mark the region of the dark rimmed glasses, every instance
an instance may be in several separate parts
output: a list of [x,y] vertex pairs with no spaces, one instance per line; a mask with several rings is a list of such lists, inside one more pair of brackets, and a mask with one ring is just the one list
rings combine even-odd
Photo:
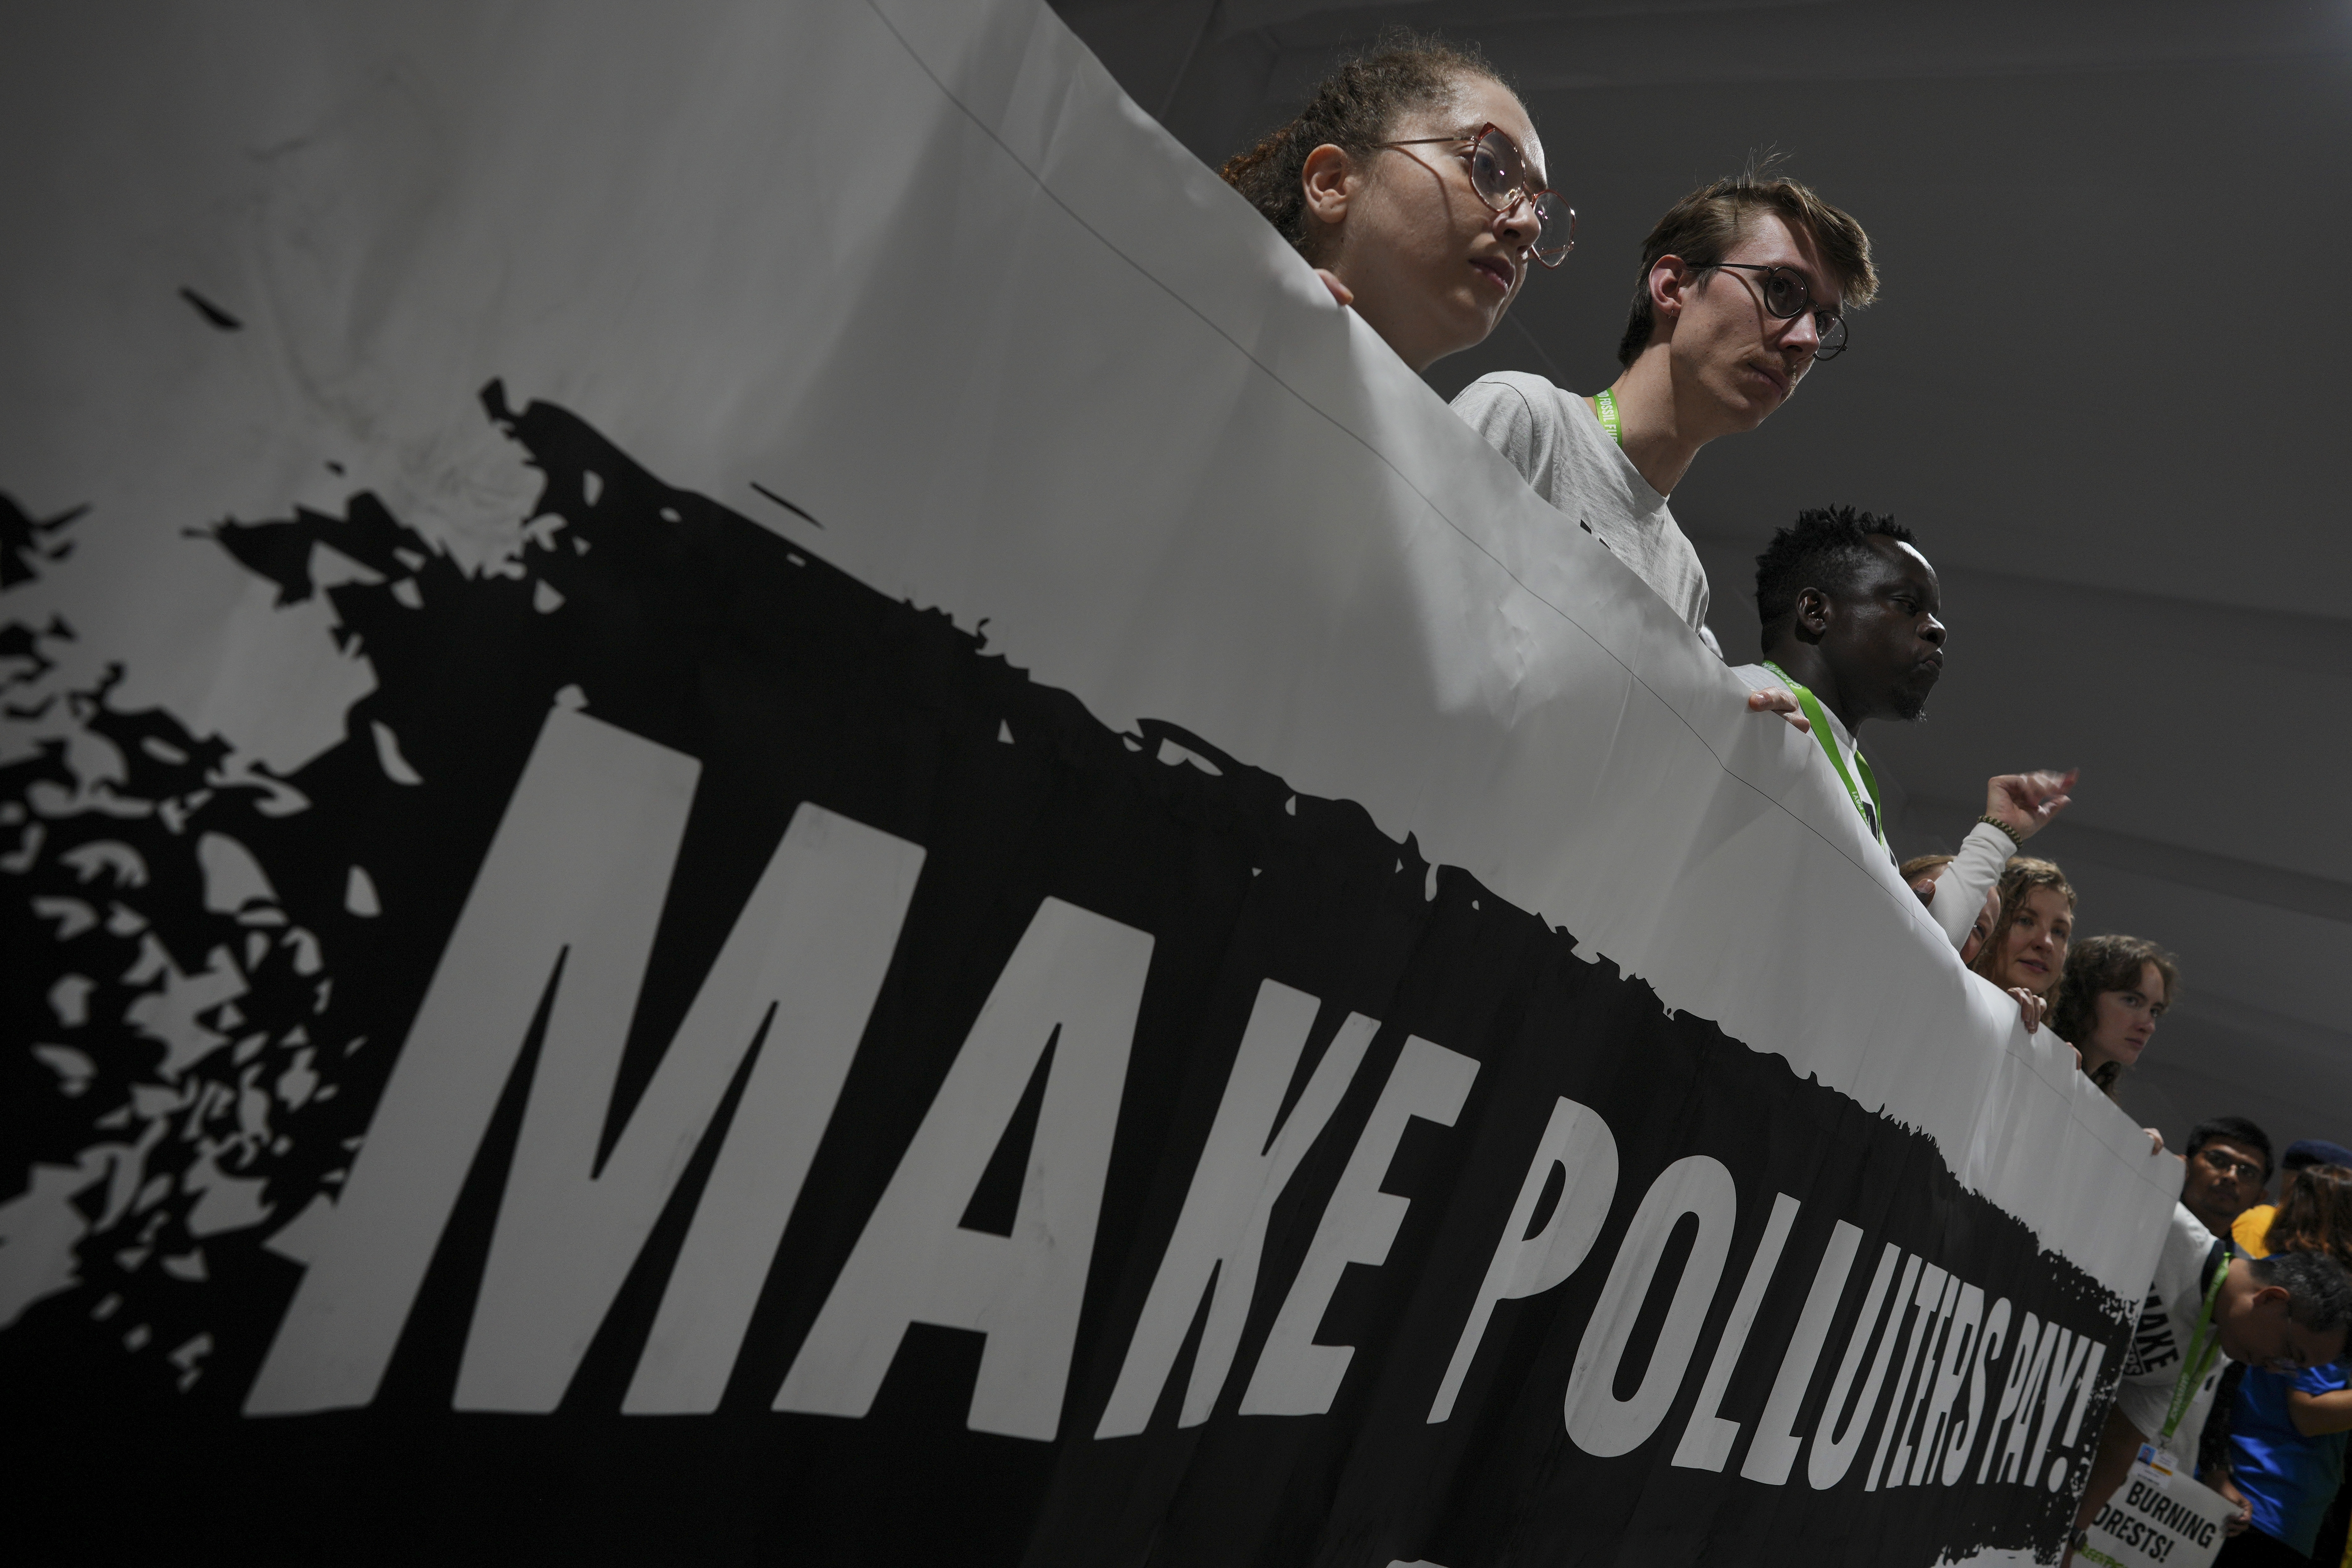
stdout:
[[[1760,296],[1767,312],[1779,319],[1791,321],[1812,306],[1809,284],[1802,275],[1785,266],[1718,262],[1707,266],[1758,271],[1764,275]],[[1847,346],[1847,325],[1842,311],[1816,308],[1811,310],[1819,341],[1813,359],[1823,362],[1838,356]]]
[[1396,147],[1439,143],[1465,144],[1472,189],[1495,214],[1506,214],[1521,202],[1527,203],[1538,220],[1538,232],[1528,250],[1546,268],[1557,268],[1574,247],[1578,215],[1559,193],[1532,180],[1520,150],[1507,133],[1489,122],[1473,135],[1453,135],[1383,142],[1379,146]]

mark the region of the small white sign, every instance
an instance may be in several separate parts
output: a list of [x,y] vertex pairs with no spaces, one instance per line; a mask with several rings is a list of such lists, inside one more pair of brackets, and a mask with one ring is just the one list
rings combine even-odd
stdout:
[[2209,1568],[2223,1542],[2227,1521],[2236,1513],[2236,1506],[2216,1491],[2167,1468],[2160,1469],[2143,1461],[2135,1462],[2126,1481],[2104,1507],[2089,1529],[2086,1545],[2075,1552],[2076,1561],[2108,1568]]

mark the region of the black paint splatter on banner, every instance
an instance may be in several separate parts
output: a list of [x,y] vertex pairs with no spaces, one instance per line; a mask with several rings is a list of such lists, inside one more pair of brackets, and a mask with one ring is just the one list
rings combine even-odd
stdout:
[[[45,1562],[196,1548],[259,1562],[481,1560],[1081,1563],[1927,1562],[1973,1547],[2053,1544],[2112,1385],[2126,1307],[1949,1176],[1930,1142],[1685,1015],[1345,801],[1312,799],[1171,725],[1116,732],[936,612],[890,600],[718,503],[663,484],[563,409],[510,406],[494,382],[484,402],[545,481],[512,554],[470,573],[364,492],[341,511],[219,524],[209,538],[293,605],[324,596],[339,642],[375,671],[338,745],[282,779],[173,717],[60,679],[61,622],[0,627],[0,699],[26,741],[0,760],[0,912],[8,1043],[0,1055],[0,1320],[16,1531]],[[740,1071],[552,1413],[523,1416],[452,1408],[550,1005],[521,1046],[373,1396],[352,1409],[261,1418],[242,1414],[483,865],[551,712],[576,712],[694,759],[700,768],[605,1121],[610,1153],[797,810],[805,802],[922,847],[922,870],[864,1034],[714,1411],[688,1417],[621,1413],[745,1083]],[[915,1323],[862,1417],[777,1411],[777,1393],[1007,961],[1047,898],[1149,935],[1151,946],[1058,1422],[1049,1441],[969,1429],[982,1336]],[[1302,992],[1315,1019],[1284,1098],[1296,1107],[1342,1038],[1363,1056],[1266,1217],[1262,1262],[1227,1375],[1197,1423],[1181,1410],[1208,1315],[1198,1312],[1147,1419],[1097,1437],[1264,984]],[[1245,1390],[1351,1161],[1406,1061],[1446,1061],[1467,1089],[1455,1116],[1399,1119],[1368,1182],[1403,1207],[1382,1260],[1339,1265],[1307,1338],[1352,1350],[1320,1414],[1242,1414]],[[1524,1183],[1545,1184],[1526,1235],[1570,1201],[1530,1161],[1562,1096],[1605,1121],[1622,1165],[1591,1255],[1560,1284],[1495,1304],[1446,1420],[1428,1417]],[[1563,1397],[1606,1284],[1632,1266],[1626,1233],[1660,1174],[1688,1159],[1721,1173],[1717,1228],[1685,1215],[1664,1237],[1607,1395],[1670,1392],[1623,1453],[1597,1458],[1563,1427]],[[1829,1421],[1856,1457],[1824,1480],[1800,1453],[1778,1480],[1742,1474],[1822,1260],[1839,1243],[1854,1256],[1789,1429],[1811,1450],[1841,1365],[1871,1394]],[[975,1234],[1011,1228],[1057,1048],[1050,1043],[961,1214]],[[2105,1361],[2035,1406],[2021,1328],[2030,1312]],[[0,556],[13,588],[60,555],[69,514],[42,522],[6,501]],[[2024,1383],[2032,1426],[2006,1478],[1992,1474],[2009,1422],[1953,1422]],[[1946,1325],[2013,1307],[2007,1345],[1970,1364]],[[1712,1461],[1677,1464],[1706,1397],[1732,1434]],[[1743,1351],[1708,1376],[1741,1296],[1754,1311]],[[1781,1237],[1779,1264],[1742,1289],[1768,1228]]]
[[[63,532],[87,510],[78,507],[47,519],[37,519],[25,511],[12,497],[0,492],[0,591],[37,580],[41,563],[63,560],[71,551],[71,541]],[[11,643],[6,654],[19,657],[18,644]]]
[[194,308],[207,324],[221,331],[236,331],[243,329],[243,321],[187,286],[179,290],[180,297]]

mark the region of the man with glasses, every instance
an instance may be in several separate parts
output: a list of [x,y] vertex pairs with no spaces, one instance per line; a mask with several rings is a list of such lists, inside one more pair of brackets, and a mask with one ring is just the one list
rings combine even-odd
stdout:
[[2260,1201],[2273,1170],[2273,1144],[2263,1130],[2245,1117],[2220,1116],[2199,1124],[2192,1131],[2185,1154],[2187,1167],[2180,1201],[2214,1237],[2229,1239],[2236,1218]]
[[1708,441],[1753,428],[1785,401],[1814,364],[1842,353],[1848,337],[1845,312],[1868,303],[1878,287],[1867,236],[1857,223],[1801,184],[1752,169],[1687,194],[1661,219],[1645,241],[1632,313],[1618,353],[1624,372],[1608,389],[1585,398],[1528,373],[1503,372],[1480,379],[1454,399],[1454,409],[1510,459],[1538,493],[1603,543],[1707,640],[1709,591],[1703,566],[1668,509],[1667,498]]

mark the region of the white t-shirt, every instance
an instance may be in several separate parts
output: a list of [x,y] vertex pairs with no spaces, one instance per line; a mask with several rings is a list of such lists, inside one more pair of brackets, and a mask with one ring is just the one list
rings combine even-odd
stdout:
[[1510,461],[1538,494],[1591,532],[1695,629],[1704,631],[1710,602],[1708,581],[1697,554],[1676,523],[1667,505],[1615,443],[1584,397],[1559,388],[1538,375],[1496,371],[1472,383],[1453,401],[1452,408]]
[[[2226,1246],[2183,1206],[2177,1204],[2151,1283],[2123,1364],[2116,1407],[2149,1442],[2158,1439],[2200,1315],[2215,1261]],[[2226,1354],[2218,1353],[2167,1448],[2184,1461],[2193,1459],[2215,1389],[2230,1362]]]
[[[1870,811],[1862,818],[1866,830],[1891,859],[1893,852],[1885,839],[1884,823],[1878,820],[1878,805],[1873,801],[1857,761],[1858,748],[1854,737],[1849,732],[1837,716],[1824,706],[1822,710],[1847,775]],[[1776,685],[1787,690],[1786,681],[1760,664],[1735,666],[1732,671],[1751,691]],[[1840,791],[1844,792],[1844,781],[1839,781]]]

